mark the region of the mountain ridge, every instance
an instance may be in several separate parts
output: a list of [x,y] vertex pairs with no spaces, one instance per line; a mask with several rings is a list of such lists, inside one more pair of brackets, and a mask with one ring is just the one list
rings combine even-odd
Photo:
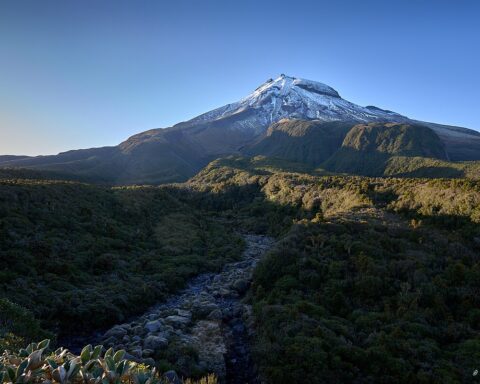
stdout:
[[[275,79],[269,79],[241,100],[223,106],[167,128],[150,129],[132,136],[116,146],[67,151],[56,155],[33,157],[0,157],[0,167],[17,167],[69,173],[99,181],[117,184],[157,184],[187,180],[215,158],[231,155],[282,155],[285,151],[301,153],[305,141],[315,140],[315,145],[308,144],[313,158],[312,164],[325,159],[325,154],[332,155],[338,148],[338,143],[348,131],[347,126],[351,128],[357,123],[406,123],[425,126],[434,132],[444,144],[448,160],[480,160],[480,133],[466,128],[447,126],[435,123],[420,122],[394,112],[370,105],[363,107],[343,99],[335,89],[325,84],[282,74]],[[285,119],[309,121],[320,131],[311,128],[303,141],[283,137],[276,124]],[[343,127],[339,132],[331,132],[325,127],[319,128],[321,124],[334,122]],[[295,161],[301,160],[301,155],[296,155]],[[325,152],[317,153],[320,147]],[[328,132],[333,135],[329,139]]]

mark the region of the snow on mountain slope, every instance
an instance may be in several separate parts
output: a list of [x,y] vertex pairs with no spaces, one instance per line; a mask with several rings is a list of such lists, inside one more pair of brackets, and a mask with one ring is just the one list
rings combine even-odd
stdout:
[[[252,93],[238,102],[221,107],[201,115],[181,125],[187,126],[216,121],[237,116],[240,118],[233,124],[233,128],[251,130],[256,134],[264,132],[269,125],[284,118],[329,121],[352,121],[361,122],[384,121],[401,122],[409,119],[401,115],[375,107],[363,107],[342,99],[336,90],[323,83],[282,75],[275,79],[271,79],[260,86]],[[248,118],[243,118],[245,114]]]
[[[237,102],[226,105],[169,128],[149,130],[130,137],[118,146],[65,152],[58,155],[20,158],[0,157],[0,167],[21,167],[75,174],[104,182],[123,183],[161,183],[187,180],[213,159],[227,155],[256,151],[261,154],[318,162],[326,154],[331,154],[341,143],[346,132],[357,123],[392,122],[427,126],[437,134],[445,146],[448,159],[456,161],[469,160],[480,160],[480,133],[469,129],[412,120],[397,113],[372,106],[363,107],[343,99],[336,90],[323,83],[282,75],[274,80],[270,79],[250,94]],[[285,123],[286,130],[280,130],[269,136],[267,127],[286,119],[293,123]],[[297,125],[306,127],[307,134],[295,137],[289,134],[293,130],[297,133]],[[295,124],[295,120],[303,120]]]

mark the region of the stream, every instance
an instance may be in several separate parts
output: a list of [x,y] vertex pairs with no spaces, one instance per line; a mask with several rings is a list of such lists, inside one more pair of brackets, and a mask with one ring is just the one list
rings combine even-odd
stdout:
[[[177,367],[179,376],[188,376],[191,371],[200,371],[213,372],[218,376],[221,383],[232,384],[258,384],[256,369],[251,357],[250,350],[251,327],[249,323],[252,319],[250,307],[241,302],[249,287],[255,265],[274,243],[273,239],[260,235],[248,234],[244,236],[246,244],[241,260],[224,266],[222,272],[201,274],[190,281],[185,289],[167,300],[149,309],[146,313],[123,324],[116,325],[102,334],[94,334],[88,339],[82,338],[82,343],[100,344],[117,349],[125,349],[130,359],[148,364],[155,364],[153,358],[167,359]],[[74,350],[76,346],[72,344],[69,349]]]

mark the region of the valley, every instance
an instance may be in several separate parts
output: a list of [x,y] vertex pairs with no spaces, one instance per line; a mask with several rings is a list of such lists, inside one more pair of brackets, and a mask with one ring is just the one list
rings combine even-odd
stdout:
[[101,344],[118,350],[124,348],[127,352],[127,358],[151,365],[158,363],[163,372],[175,368],[179,375],[185,377],[200,373],[205,374],[214,372],[223,383],[255,383],[257,374],[250,352],[251,324],[248,328],[245,322],[253,322],[251,308],[241,301],[251,282],[253,269],[259,260],[272,245],[273,240],[263,235],[244,235],[246,248],[240,261],[227,264],[218,275],[213,273],[202,274],[192,279],[182,291],[150,309],[146,313],[130,322],[117,325],[103,333],[97,333],[90,337],[70,338],[70,346],[68,339],[62,344],[79,353],[85,344]]

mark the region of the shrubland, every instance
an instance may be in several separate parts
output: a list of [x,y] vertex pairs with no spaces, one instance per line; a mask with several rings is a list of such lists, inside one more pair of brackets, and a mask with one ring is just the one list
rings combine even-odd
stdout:
[[[16,319],[19,311],[25,314],[23,318],[38,322],[40,327],[61,337],[74,333],[87,333],[122,321],[129,316],[140,312],[182,287],[189,278],[201,272],[218,270],[224,263],[238,258],[243,247],[241,238],[229,227],[222,225],[180,201],[165,189],[153,187],[136,187],[112,188],[79,183],[42,180],[4,179],[0,183],[0,284],[2,303],[12,303],[1,316]],[[36,327],[19,327],[17,320],[4,320],[0,325],[3,335],[12,332],[26,341],[37,340],[41,334],[31,334]]]
[[[248,299],[254,308],[255,322],[254,355],[263,379],[271,383],[378,382],[464,382],[470,378],[480,359],[480,261],[480,182],[470,179],[433,179],[334,175],[282,161],[258,157],[252,159],[229,157],[212,163],[187,183],[160,187],[109,188],[77,183],[24,180],[3,181],[0,187],[2,287],[9,306],[23,305],[23,321],[33,324],[39,335],[22,335],[25,339],[40,338],[44,328],[55,332],[71,323],[81,328],[93,328],[122,320],[127,313],[135,313],[181,287],[188,278],[202,271],[219,269],[222,264],[238,257],[242,244],[233,229],[273,235],[280,241],[257,267]],[[19,343],[12,335],[5,343]]]
[[463,179],[375,178],[352,176],[317,176],[281,171],[257,172],[253,161],[229,159],[212,164],[191,181],[194,188],[205,191],[204,202],[212,200],[225,202],[224,208],[237,212],[239,221],[253,229],[277,235],[281,240],[257,267],[250,298],[256,318],[255,356],[264,379],[273,383],[307,382],[312,383],[422,382],[427,383],[464,382],[470,379],[480,360],[480,302],[478,298],[480,275],[480,215],[480,182]]

